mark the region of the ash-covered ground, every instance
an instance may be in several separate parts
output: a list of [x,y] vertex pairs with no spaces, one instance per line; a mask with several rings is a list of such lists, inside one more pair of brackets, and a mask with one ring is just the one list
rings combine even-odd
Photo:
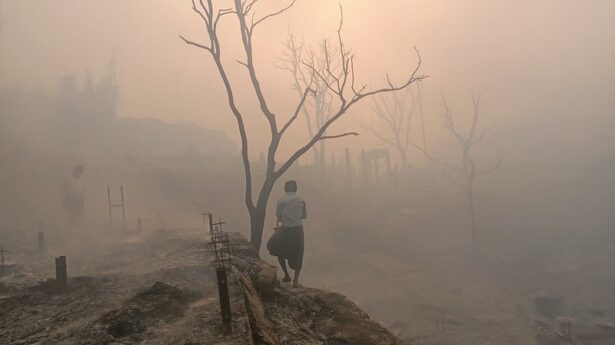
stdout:
[[[68,237],[64,243],[50,244],[46,253],[24,254],[18,259],[26,264],[8,266],[0,281],[0,344],[288,344],[398,344],[399,340],[369,317],[354,304],[341,295],[312,288],[291,288],[277,284],[275,268],[259,260],[250,245],[239,235],[232,235],[233,267],[229,279],[233,320],[233,335],[225,335],[220,317],[218,293],[213,263],[214,259],[207,233],[202,229],[161,231],[131,236],[113,233],[103,239]],[[59,291],[54,280],[53,257],[60,253],[67,256],[69,279],[67,289]]]

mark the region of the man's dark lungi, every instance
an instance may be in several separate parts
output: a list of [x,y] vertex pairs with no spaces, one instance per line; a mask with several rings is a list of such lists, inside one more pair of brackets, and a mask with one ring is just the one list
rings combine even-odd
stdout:
[[277,230],[267,243],[267,247],[271,255],[283,258],[287,260],[290,268],[294,270],[301,269],[302,267],[304,252],[304,231],[302,226],[297,226],[295,227],[287,227]]

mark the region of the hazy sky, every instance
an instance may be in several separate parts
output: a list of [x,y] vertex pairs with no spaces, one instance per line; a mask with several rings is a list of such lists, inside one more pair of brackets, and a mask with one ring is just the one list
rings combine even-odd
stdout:
[[[516,128],[543,126],[564,134],[568,130],[587,132],[588,137],[603,135],[613,128],[613,97],[612,82],[615,78],[615,24],[615,2],[600,0],[522,0],[514,1],[492,0],[344,0],[345,18],[344,36],[357,55],[357,68],[360,80],[377,82],[388,71],[397,81],[417,63],[411,46],[420,49],[424,62],[422,71],[430,76],[425,85],[427,110],[434,142],[442,136],[437,115],[439,90],[443,87],[456,110],[469,110],[471,94],[481,88],[486,88],[485,107],[491,121],[500,122],[501,136]],[[192,12],[189,0],[0,0],[3,5],[4,29],[0,44],[0,85],[53,91],[62,75],[90,70],[94,76],[101,74],[111,57],[115,56],[121,91],[121,115],[136,117],[154,117],[173,122],[181,119],[207,127],[223,129],[236,139],[234,122],[228,111],[219,79],[209,56],[182,43],[177,36],[181,34],[197,40],[205,37],[199,21]],[[288,88],[290,81],[287,74],[273,68],[274,60],[280,56],[281,43],[290,29],[311,44],[335,33],[338,17],[337,0],[298,0],[296,6],[287,14],[263,26],[256,34],[257,69],[278,114],[289,113],[297,98]],[[263,144],[267,133],[246,81],[243,68],[232,61],[242,58],[234,18],[229,16],[223,27],[224,55],[232,69],[232,77],[241,91],[240,100],[253,134]],[[338,146],[363,144],[372,146],[373,139],[366,133],[358,139],[345,139]],[[283,6],[284,1],[262,0],[262,11]],[[292,132],[292,144],[306,136],[301,129]],[[336,128],[356,126],[350,117]],[[576,126],[582,119],[585,126]]]

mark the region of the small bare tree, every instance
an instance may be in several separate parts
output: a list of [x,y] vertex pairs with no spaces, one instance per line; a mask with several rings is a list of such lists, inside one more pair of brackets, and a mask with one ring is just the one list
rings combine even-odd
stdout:
[[473,253],[478,253],[478,243],[476,212],[474,192],[475,180],[482,175],[494,172],[501,166],[502,160],[501,155],[495,164],[490,168],[481,170],[477,167],[472,151],[496,125],[493,125],[481,130],[478,127],[482,116],[481,111],[481,100],[482,94],[480,93],[473,98],[473,111],[469,128],[465,133],[461,130],[455,120],[453,113],[448,104],[444,95],[442,93],[441,102],[442,109],[441,115],[444,120],[445,126],[448,131],[460,149],[461,153],[460,161],[461,166],[454,165],[445,163],[433,157],[423,148],[413,144],[413,146],[423,152],[428,158],[453,172],[454,175],[450,179],[452,183],[457,184],[462,180],[462,185],[466,195],[469,210],[472,247]]
[[414,115],[417,101],[411,86],[401,91],[392,93],[380,94],[372,98],[372,116],[365,118],[355,118],[360,126],[368,131],[382,142],[394,148],[397,152],[399,156],[399,161],[403,169],[408,167],[407,151],[410,145],[411,126],[411,122]]
[[[324,44],[323,71],[314,62],[306,61],[301,62],[333,93],[337,103],[331,108],[331,115],[319,128],[314,130],[314,135],[289,156],[277,164],[276,154],[285,133],[298,117],[310,93],[314,93],[313,84],[307,86],[302,90],[300,99],[293,113],[280,123],[280,119],[273,111],[261,85],[254,61],[254,52],[253,37],[255,32],[263,23],[289,10],[294,4],[294,0],[287,6],[277,11],[258,16],[255,10],[260,0],[233,0],[231,8],[218,8],[213,5],[214,0],[192,0],[192,9],[202,19],[208,38],[208,43],[198,43],[180,36],[185,43],[204,50],[212,57],[225,88],[229,107],[236,121],[241,141],[241,152],[245,176],[245,203],[250,217],[251,233],[251,243],[260,251],[268,201],[275,183],[296,161],[320,141],[348,136],[357,135],[354,131],[337,134],[325,134],[329,127],[363,99],[382,93],[398,91],[425,77],[417,74],[421,65],[420,54],[417,65],[404,82],[396,85],[387,77],[388,84],[380,88],[367,90],[367,85],[356,86],[354,55],[344,44],[342,37],[343,15],[337,32],[337,49],[330,49],[329,44]],[[258,101],[261,114],[268,124],[270,131],[270,139],[266,160],[266,169],[263,183],[257,194],[256,203],[253,197],[253,185],[249,152],[249,142],[244,121],[245,114],[239,107],[233,85],[228,76],[228,67],[222,58],[222,47],[218,30],[219,21],[229,15],[235,15],[238,20],[239,31],[245,55],[245,61],[237,61],[246,69],[250,79],[252,88]]]

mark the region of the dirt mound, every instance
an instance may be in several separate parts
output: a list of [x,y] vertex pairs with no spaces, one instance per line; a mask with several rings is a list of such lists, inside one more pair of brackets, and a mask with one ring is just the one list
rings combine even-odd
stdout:
[[246,240],[237,236],[232,236],[233,264],[242,284],[250,320],[250,325],[253,337],[253,345],[306,345],[311,344],[348,345],[400,345],[400,340],[379,324],[373,320],[355,304],[339,294],[312,288],[289,288],[279,285],[276,278],[275,269],[258,258]]
[[324,341],[328,344],[335,345],[349,344],[364,345],[387,345],[399,344],[399,340],[383,327],[369,318],[369,316],[348,299],[341,295],[316,289],[303,288],[299,289],[289,289],[281,288],[276,291],[276,297],[272,299],[266,304],[267,314],[280,335],[283,344],[305,344]]
[[97,321],[106,326],[106,332],[116,338],[125,337],[144,332],[147,328],[162,322],[169,322],[182,316],[187,308],[188,304],[199,297],[198,293],[191,292],[160,282],[156,282],[151,287],[140,292],[129,300],[119,309],[108,312]]
[[209,266],[214,254],[202,234],[202,228],[195,231],[150,237],[123,245],[120,251],[114,244],[83,257],[72,254],[74,271],[88,276],[69,276],[67,288],[58,290],[53,278],[45,281],[37,276],[6,277],[0,282],[7,293],[0,296],[0,344],[19,344],[106,345],[110,344],[195,345],[286,345],[331,344],[388,345],[397,344],[397,339],[341,295],[314,289],[289,289],[278,285],[275,268],[260,260],[246,238],[231,234],[233,265],[228,277],[231,299],[233,335],[225,335],[221,319],[214,267]]

